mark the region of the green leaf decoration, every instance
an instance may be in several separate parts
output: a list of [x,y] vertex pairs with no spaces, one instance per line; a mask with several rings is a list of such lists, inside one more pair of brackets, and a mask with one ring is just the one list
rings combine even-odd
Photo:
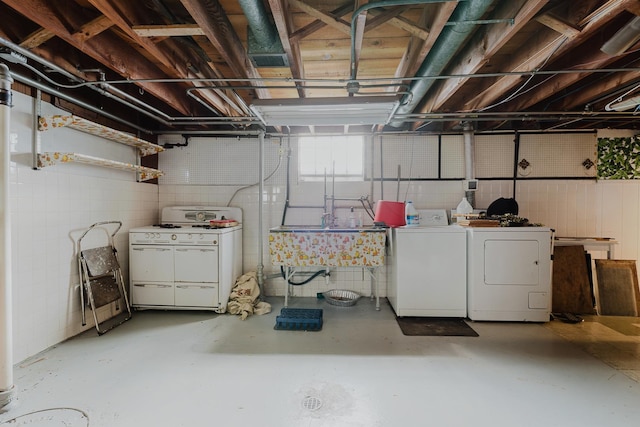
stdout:
[[598,138],[597,147],[597,177],[600,179],[640,179],[640,139],[636,136],[631,137],[617,138]]

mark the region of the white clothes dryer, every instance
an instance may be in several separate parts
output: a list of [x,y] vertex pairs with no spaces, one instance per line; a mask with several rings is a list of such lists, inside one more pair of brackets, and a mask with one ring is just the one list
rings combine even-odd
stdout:
[[551,257],[552,234],[551,229],[544,227],[484,227],[467,229],[467,287],[468,317],[473,320],[538,322],[546,322],[550,320],[551,302]]

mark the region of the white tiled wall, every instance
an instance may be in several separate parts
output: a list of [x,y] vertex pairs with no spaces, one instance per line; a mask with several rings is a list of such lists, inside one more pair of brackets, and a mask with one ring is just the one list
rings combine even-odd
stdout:
[[[128,237],[126,231],[132,227],[146,225],[157,221],[158,189],[156,185],[135,182],[134,172],[116,171],[81,165],[64,164],[33,171],[31,161],[31,100],[25,96],[15,93],[10,133],[11,140],[10,195],[14,360],[20,361],[77,334],[83,330],[93,328],[90,311],[87,326],[81,326],[78,268],[76,257],[76,240],[92,223],[115,220],[123,222],[123,227],[114,239],[126,278],[128,270]],[[56,150],[75,145],[74,150],[84,149],[86,154],[105,156],[113,153],[119,160],[133,162],[136,155],[129,146],[124,149],[119,145],[68,129],[59,129],[42,135],[45,149]],[[46,106],[49,111],[56,112],[51,106]]]
[[[638,260],[640,255],[640,183],[635,181],[586,181],[555,180],[551,181],[518,181],[516,188],[516,199],[519,205],[519,215],[544,224],[556,230],[556,236],[573,237],[607,237],[616,239],[619,243],[615,248],[616,258]],[[513,186],[511,182],[501,181],[481,182],[476,198],[478,206],[484,206],[499,197],[511,197]]]
[[[640,185],[636,182],[610,182],[586,180],[519,180],[516,185],[516,198],[520,207],[520,215],[554,228],[559,236],[575,237],[579,236],[612,237],[620,241],[616,252],[618,258],[638,259],[640,228],[638,217],[640,209]],[[286,195],[285,174],[282,166],[266,183],[263,197],[264,229],[262,240],[258,235],[258,186],[246,188],[231,198],[240,185],[200,185],[196,186],[165,184],[160,180],[160,207],[175,204],[202,204],[225,205],[231,201],[231,205],[241,207],[244,212],[244,271],[255,270],[259,262],[258,244],[261,239],[265,273],[277,276],[266,281],[264,290],[269,295],[284,295],[285,288],[284,281],[278,277],[279,271],[271,265],[268,253],[268,228],[281,224]],[[464,195],[461,181],[425,181],[407,180],[408,168],[402,168],[400,183],[392,179],[372,184],[368,182],[360,183],[337,182],[335,188],[335,197],[357,197],[368,194],[373,200],[412,200],[418,209],[455,208]],[[319,224],[322,211],[324,183],[297,182],[296,175],[295,143],[291,164],[290,206],[286,218],[286,224]],[[331,272],[328,285],[322,277],[302,286],[293,288],[293,295],[314,296],[319,292],[334,288],[354,290],[363,294],[369,294],[370,278],[359,269],[342,269]],[[485,208],[498,197],[513,197],[513,182],[509,180],[482,180],[476,196],[476,207]],[[432,176],[434,171],[419,168],[433,168],[433,162],[413,162],[411,177]],[[173,170],[171,158],[181,153],[169,151],[160,157],[161,167],[170,177],[172,173],[183,174],[181,170]],[[267,145],[265,156],[270,168],[265,169],[265,175],[271,174],[279,154],[276,146]],[[243,158],[242,168],[257,168],[258,158],[256,149],[253,156]],[[337,217],[345,218],[353,202],[338,202]],[[452,164],[443,166],[443,170],[453,170],[463,173],[457,157]],[[575,160],[581,163],[592,148],[574,150],[579,153]],[[593,147],[595,135],[585,133],[584,146]],[[385,295],[384,269],[378,272],[382,296]],[[443,142],[460,145],[460,141],[450,137]],[[394,152],[394,157],[399,163],[405,156]],[[379,158],[373,160],[375,170],[379,173]],[[571,140],[580,147],[576,135],[572,133]],[[396,165],[384,169],[395,174]],[[426,137],[425,142],[434,146],[432,137]],[[512,163],[514,157],[511,153],[504,160]],[[502,136],[510,144],[513,136]],[[498,169],[506,171],[514,169],[510,166]],[[379,148],[377,144],[373,151],[375,158]],[[395,136],[392,142],[397,145],[399,139]],[[365,223],[370,224],[371,220],[365,215]],[[209,151],[215,142],[209,141]],[[573,160],[562,155],[567,162]],[[482,169],[490,173],[491,167]],[[333,185],[329,182],[329,194]],[[409,143],[416,143],[411,137]],[[553,138],[563,138],[555,134]],[[294,279],[301,281],[304,277]]]
[[[257,186],[248,186],[258,167],[258,150],[244,150],[241,158],[216,158],[215,166],[248,172],[231,174],[243,182],[235,183],[227,176],[221,181],[215,173],[195,175],[206,181],[195,184],[183,183],[176,179],[188,172],[179,156],[203,154],[191,151],[197,144],[161,153],[160,166],[168,175],[159,185],[136,183],[131,173],[76,165],[61,165],[40,170],[32,170],[30,151],[33,119],[30,98],[14,94],[11,136],[12,158],[10,185],[12,233],[13,316],[15,359],[21,360],[93,326],[81,327],[75,243],[78,236],[92,223],[108,220],[120,220],[125,225],[115,240],[126,275],[128,269],[127,232],[130,228],[158,222],[159,207],[194,204],[242,207],[244,217],[244,271],[255,270],[260,260],[260,240],[266,274],[279,274],[269,261],[267,238],[268,228],[281,224],[286,198],[286,155],[278,141],[269,141],[265,148],[265,175],[270,177],[265,184],[263,196],[259,197]],[[612,237],[618,239],[617,258],[638,260],[640,249],[640,184],[634,181],[615,182],[576,180],[523,180],[516,183],[516,193],[521,215],[554,228],[563,236],[593,236]],[[461,181],[425,181],[407,180],[408,168],[404,168],[400,183],[392,179],[379,183],[336,183],[335,197],[357,197],[368,194],[372,200],[413,200],[418,209],[455,207],[463,195]],[[287,224],[319,224],[322,211],[324,183],[297,182],[294,149],[291,166],[290,206],[286,218]],[[93,155],[114,155],[119,160],[133,162],[131,151],[68,129],[42,135],[45,150],[68,146],[73,150],[86,149]],[[313,296],[318,292],[334,288],[349,289],[365,294],[369,292],[370,278],[359,269],[345,269],[331,272],[328,285],[323,278],[294,289],[294,295]],[[476,196],[476,207],[485,207],[498,197],[510,197],[514,194],[511,180],[492,181],[482,180]],[[271,278],[264,284],[267,295],[283,295],[285,287],[282,278]],[[432,176],[432,161],[413,163],[410,177]],[[202,168],[212,167],[206,156],[223,156],[209,145],[205,157],[195,163]],[[353,202],[338,202],[337,216],[344,218]],[[258,234],[258,213],[261,202],[263,207],[264,231],[261,240]],[[459,158],[447,171],[448,176],[460,172]],[[384,270],[378,273],[384,295]],[[379,159],[374,157],[372,164],[378,169]],[[365,215],[365,224],[372,221]]]

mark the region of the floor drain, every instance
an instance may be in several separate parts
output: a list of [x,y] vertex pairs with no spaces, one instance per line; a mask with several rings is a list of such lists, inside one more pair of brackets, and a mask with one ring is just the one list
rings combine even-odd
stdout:
[[315,397],[311,396],[306,396],[303,401],[302,404],[303,408],[312,411],[318,410],[322,405],[322,404],[321,400]]

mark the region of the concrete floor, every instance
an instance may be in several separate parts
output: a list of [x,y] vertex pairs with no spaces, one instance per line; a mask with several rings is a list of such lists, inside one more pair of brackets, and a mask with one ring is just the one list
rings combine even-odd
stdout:
[[354,308],[335,307],[313,298],[291,298],[290,307],[323,308],[324,328],[317,332],[277,331],[273,328],[283,298],[269,298],[274,310],[265,316],[251,316],[244,322],[237,316],[198,312],[135,311],[133,319],[101,337],[91,330],[20,363],[14,371],[18,398],[0,417],[0,426],[191,427],[219,425],[232,426],[466,426],[630,426],[640,422],[640,328],[635,317],[620,320],[627,326],[607,326],[594,316],[575,326],[554,321],[547,324],[470,322],[480,337],[409,337],[402,334],[385,299],[378,313],[369,299],[361,299]]

